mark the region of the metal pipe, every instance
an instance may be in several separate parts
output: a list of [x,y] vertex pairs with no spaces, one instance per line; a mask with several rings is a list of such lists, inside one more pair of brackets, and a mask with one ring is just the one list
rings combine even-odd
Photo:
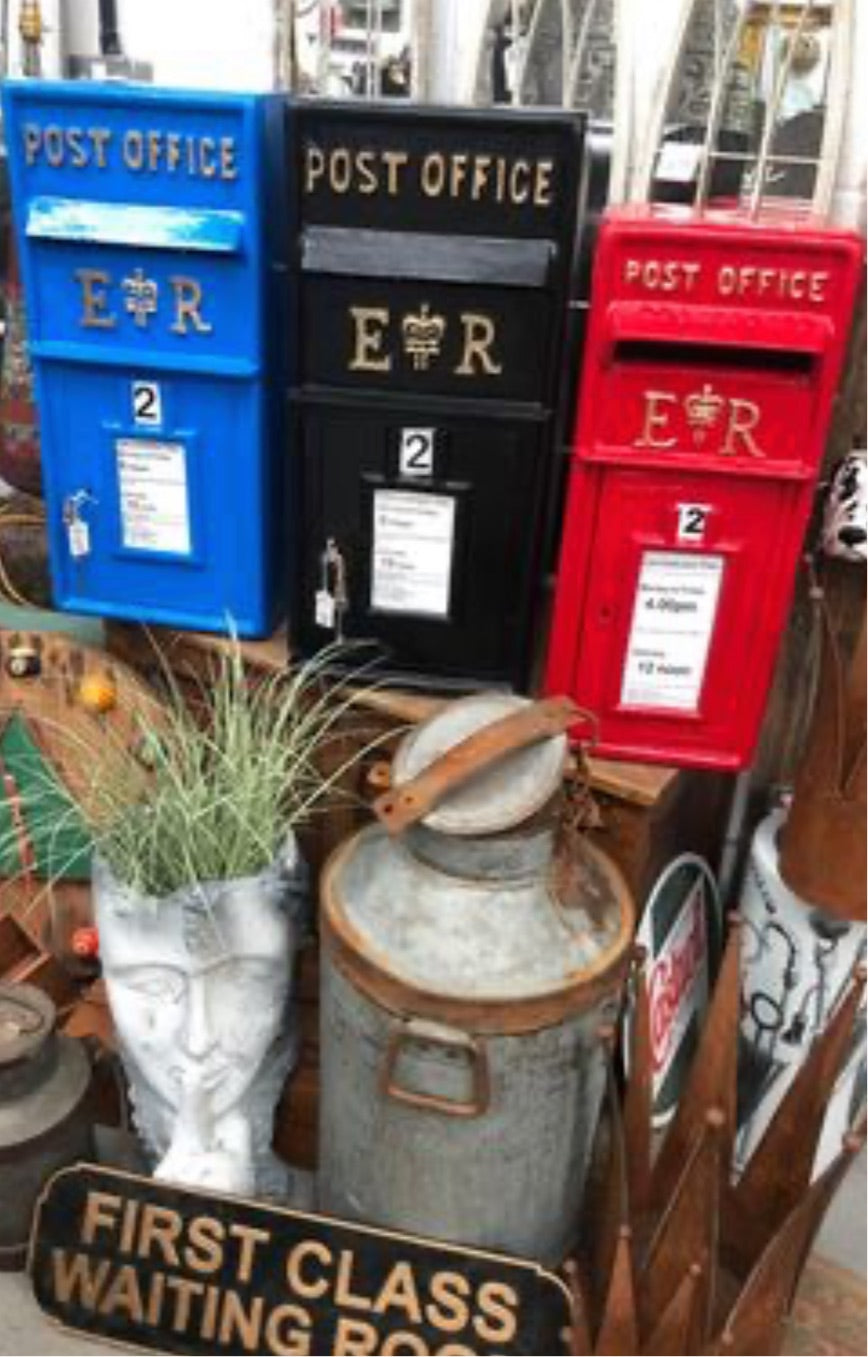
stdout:
[[711,168],[716,157],[714,150],[726,104],[728,89],[728,76],[741,42],[750,6],[750,0],[747,0],[736,21],[720,67],[716,74],[705,137],[703,143],[696,189],[694,196],[694,209],[703,211],[707,201],[711,178]]
[[567,106],[572,107],[575,103],[575,88],[579,78],[582,60],[584,55],[591,24],[596,14],[598,0],[588,0],[581,19],[574,49],[571,60],[565,102]]
[[[764,120],[762,136],[756,162],[754,182],[750,196],[749,215],[754,219],[760,211],[772,141],[777,123],[777,116],[787,80],[791,69],[798,43],[804,31],[807,20],[813,9],[813,0],[805,0],[798,23],[790,37],[789,46],[777,75],[771,101]],[[780,12],[781,0],[775,0],[773,13],[776,28],[780,30]]]
[[734,882],[736,867],[743,837],[751,786],[752,770],[748,769],[737,775],[726,827],[717,878],[718,887],[722,908],[727,909],[730,895]]

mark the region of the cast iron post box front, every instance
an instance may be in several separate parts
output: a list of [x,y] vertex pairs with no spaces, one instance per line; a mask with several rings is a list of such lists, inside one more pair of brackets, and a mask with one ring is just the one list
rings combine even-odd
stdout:
[[63,609],[208,629],[236,628],[240,635],[260,635],[272,628],[286,587],[278,571],[279,534],[287,530],[280,481],[285,454],[280,412],[285,396],[281,333],[285,232],[281,224],[284,118],[283,101],[269,96],[192,93],[133,86],[28,81],[8,85],[4,95],[15,215],[24,276],[41,427],[43,472],[55,603]]
[[582,118],[571,113],[515,114],[310,103],[296,113],[300,144],[298,207],[301,226],[300,395],[305,553],[291,635],[309,653],[341,637],[376,639],[395,671],[437,676],[443,682],[525,683],[531,656],[531,625],[543,560],[556,433],[556,410],[582,155]]
[[859,237],[828,229],[689,215],[680,208],[610,212],[601,232],[547,667],[547,689],[571,694],[598,718],[596,751],[605,756],[728,769],[742,768],[752,756],[791,592],[849,330],[863,250]]

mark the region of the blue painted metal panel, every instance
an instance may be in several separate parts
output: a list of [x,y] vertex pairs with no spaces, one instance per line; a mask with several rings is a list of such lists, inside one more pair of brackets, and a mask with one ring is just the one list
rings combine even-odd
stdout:
[[287,496],[285,393],[289,376],[285,204],[284,106],[280,96],[215,94],[127,86],[26,81],[8,83],[3,92],[13,198],[36,379],[55,603],[69,610],[258,636],[270,631],[282,613],[285,582],[283,535],[292,518]]

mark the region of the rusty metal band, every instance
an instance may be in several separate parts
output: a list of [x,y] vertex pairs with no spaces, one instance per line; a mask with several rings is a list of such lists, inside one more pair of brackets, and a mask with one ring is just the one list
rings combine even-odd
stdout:
[[620,914],[618,934],[602,958],[557,988],[536,996],[492,999],[466,999],[427,990],[394,975],[387,957],[375,950],[346,919],[334,886],[359,837],[370,832],[369,827],[335,849],[323,869],[321,888],[321,940],[331,959],[349,982],[375,1004],[402,1018],[425,1018],[475,1034],[498,1036],[520,1035],[552,1027],[592,1010],[602,999],[620,989],[630,967],[635,919],[632,897],[620,870],[606,855],[589,843],[586,847],[610,885]]
[[483,727],[455,745],[433,762],[415,778],[382,794],[373,804],[373,809],[388,832],[393,835],[416,823],[434,808],[445,795],[462,785],[469,778],[504,756],[545,739],[564,734],[581,716],[579,709],[567,697],[556,697],[535,702]]

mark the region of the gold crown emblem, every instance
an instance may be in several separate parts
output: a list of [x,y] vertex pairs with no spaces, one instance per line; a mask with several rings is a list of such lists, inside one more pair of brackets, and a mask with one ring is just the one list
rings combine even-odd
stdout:
[[439,354],[446,327],[446,318],[441,315],[431,315],[429,303],[423,303],[418,313],[409,313],[403,318],[402,325],[405,352],[412,357],[414,369],[427,370],[433,357]]
[[707,430],[713,427],[719,418],[724,405],[724,398],[713,391],[711,385],[706,382],[701,390],[690,394],[685,401],[685,410],[688,423],[694,431],[694,437],[697,442],[702,441]]
[[146,327],[149,317],[157,310],[158,286],[156,281],[146,277],[142,268],[138,266],[132,274],[122,280],[121,286],[125,296],[125,308],[134,318],[135,324],[141,327]]

